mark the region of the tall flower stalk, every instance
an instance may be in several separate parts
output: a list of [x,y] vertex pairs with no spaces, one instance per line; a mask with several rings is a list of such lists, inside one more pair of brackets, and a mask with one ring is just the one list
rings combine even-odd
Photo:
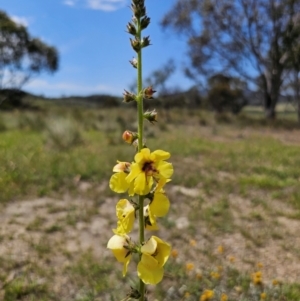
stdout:
[[[132,36],[130,40],[131,46],[136,53],[136,57],[129,62],[137,71],[137,94],[125,90],[123,96],[126,103],[136,101],[137,105],[138,132],[127,130],[122,135],[124,141],[135,147],[135,153],[133,162],[118,161],[113,168],[114,173],[110,179],[109,186],[115,193],[128,193],[130,200],[122,199],[116,204],[117,227],[113,230],[114,234],[109,241],[107,245],[119,262],[123,263],[123,277],[127,272],[127,268],[133,254],[138,254],[139,260],[137,267],[137,274],[140,280],[139,288],[132,288],[124,300],[137,299],[141,301],[146,301],[145,284],[157,284],[162,280],[164,272],[163,268],[170,255],[171,246],[160,238],[153,235],[149,238],[145,239],[145,230],[154,231],[158,229],[157,218],[164,216],[168,213],[170,202],[164,191],[164,185],[172,179],[173,165],[165,160],[170,159],[170,153],[160,150],[151,151],[145,144],[144,129],[144,118],[152,124],[157,121],[157,114],[156,110],[144,112],[143,105],[144,100],[151,100],[155,92],[151,86],[143,88],[142,79],[142,49],[150,45],[149,37],[142,37],[142,31],[148,27],[150,20],[146,13],[145,0],[132,0],[131,7],[133,14],[132,19],[127,25],[127,31]],[[133,242],[129,235],[133,228],[135,220],[138,213],[139,242]]]

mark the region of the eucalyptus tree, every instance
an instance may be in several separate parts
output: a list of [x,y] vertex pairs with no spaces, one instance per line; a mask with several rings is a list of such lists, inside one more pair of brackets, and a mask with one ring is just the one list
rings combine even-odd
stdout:
[[[177,0],[172,8],[164,17],[161,23],[164,28],[170,28],[186,37],[187,41],[190,64],[186,70],[187,75],[195,78],[216,73],[224,73],[242,77],[254,86],[257,82],[257,78],[261,79],[261,87],[264,97],[263,102],[267,118],[275,118],[275,110],[280,94],[284,77],[285,71],[290,70],[290,60],[285,41],[290,24],[294,24],[300,13],[300,0]],[[288,43],[298,43],[298,38],[295,34]]]
[[57,50],[53,47],[48,45],[39,39],[37,38],[31,37],[26,27],[15,22],[4,12],[0,10],[0,91],[2,95],[7,95],[6,92],[19,90],[31,77],[36,75],[43,71],[47,71],[51,73],[55,72],[58,68],[59,59]]

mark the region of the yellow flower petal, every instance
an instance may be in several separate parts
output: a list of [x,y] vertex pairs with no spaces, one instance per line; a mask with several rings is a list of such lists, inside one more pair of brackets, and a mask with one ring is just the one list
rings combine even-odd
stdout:
[[149,193],[151,188],[153,184],[153,178],[148,176],[147,178],[145,174],[146,173],[140,173],[136,178],[134,184],[134,192],[137,194],[141,195],[145,195]]
[[157,150],[153,152],[152,151],[150,158],[151,159],[153,158],[154,161],[166,160],[170,158],[170,153],[162,150]]
[[151,255],[155,253],[157,248],[157,242],[153,237],[153,236],[141,247],[141,251],[143,254],[147,254]]
[[124,234],[129,233],[132,229],[134,224],[135,216],[135,210],[131,203],[126,199],[122,199],[117,203],[116,208],[116,214],[118,218],[118,225],[117,229],[113,232],[120,234]]
[[128,249],[124,248],[124,245],[128,245],[126,240],[130,238],[126,235],[122,236],[118,235],[113,235],[108,242],[107,247],[109,249],[111,249],[114,255],[118,261],[124,264],[123,269],[123,276],[125,276],[127,271],[127,267],[129,263],[131,258],[131,254],[129,253]]
[[152,257],[148,255],[143,254],[142,259],[138,264],[137,269],[138,273],[138,277],[146,284],[152,284],[154,285],[158,283],[162,280],[164,271],[163,268],[159,267],[155,267],[153,260],[151,260]]
[[173,173],[173,168],[172,164],[164,161],[159,161],[156,166],[157,170],[159,171],[159,175],[166,179],[172,178],[171,177]]
[[126,180],[129,183],[131,183],[141,172],[139,165],[137,163],[133,163],[131,166],[131,170],[129,174],[127,175]]
[[167,214],[169,210],[170,204],[169,200],[164,193],[159,192],[155,192],[154,195],[154,197],[152,201],[149,206],[152,214],[158,217],[162,217],[166,215]]
[[126,192],[129,187],[129,185],[127,181],[126,180],[127,174],[123,172],[119,172],[121,173],[116,173],[112,175],[110,179],[109,186],[111,190],[117,193],[122,193]]
[[147,148],[143,148],[141,151],[136,154],[134,158],[136,163],[139,164],[145,161],[150,159],[150,150]]

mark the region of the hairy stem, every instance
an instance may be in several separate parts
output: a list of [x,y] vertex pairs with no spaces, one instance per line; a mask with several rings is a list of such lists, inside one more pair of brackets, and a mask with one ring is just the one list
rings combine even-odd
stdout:
[[[137,96],[138,126],[138,151],[141,151],[143,147],[143,131],[144,127],[143,106],[142,83],[142,50],[140,49],[138,53],[138,59],[137,57],[138,62],[137,69],[137,92],[138,98]],[[144,242],[145,238],[144,237],[144,228],[145,230],[144,221],[144,196],[139,195],[139,241],[141,246]],[[145,301],[145,286],[144,282],[140,279],[140,285],[139,289],[140,295],[140,301]],[[141,28],[140,17],[137,22],[137,37],[141,42]]]

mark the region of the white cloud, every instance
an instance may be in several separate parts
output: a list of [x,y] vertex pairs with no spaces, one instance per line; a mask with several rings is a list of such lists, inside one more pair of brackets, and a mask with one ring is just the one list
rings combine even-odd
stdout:
[[13,15],[9,17],[16,23],[20,25],[22,25],[26,27],[28,27],[29,23],[30,23],[28,18],[24,17],[21,17]]
[[34,79],[24,86],[24,89],[31,92],[35,94],[43,94],[47,96],[51,96],[54,97],[64,95],[88,95],[95,94],[100,93],[98,94],[105,93],[112,94],[116,91],[115,87],[103,84],[91,85],[82,85],[74,83],[68,82],[49,83],[45,80],[39,79]]
[[74,6],[76,2],[73,0],[66,0],[62,3],[69,6]]
[[79,4],[78,1],[80,1],[81,4],[86,6],[87,8],[95,10],[100,10],[109,12],[117,10],[125,6],[128,2],[128,0],[64,0],[63,4],[70,6],[76,6],[74,5]]
[[88,0],[87,3],[88,7],[92,9],[98,10],[109,11],[114,11],[118,9],[123,7],[127,2],[127,0]]

